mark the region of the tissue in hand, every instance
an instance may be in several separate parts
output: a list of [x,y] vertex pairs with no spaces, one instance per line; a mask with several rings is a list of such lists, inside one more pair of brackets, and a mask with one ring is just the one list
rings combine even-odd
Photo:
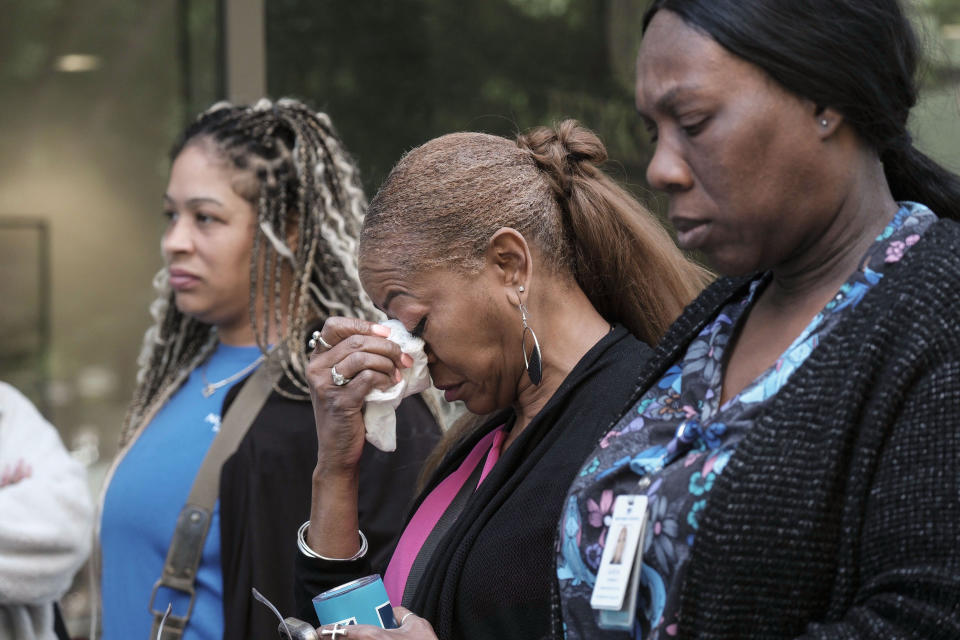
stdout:
[[367,441],[382,451],[394,451],[396,447],[396,408],[404,397],[423,391],[430,386],[431,381],[428,369],[423,340],[412,336],[398,320],[388,320],[380,324],[392,330],[388,339],[400,346],[401,350],[412,358],[414,362],[412,366],[401,370],[403,380],[384,391],[375,389],[366,395],[363,416]]

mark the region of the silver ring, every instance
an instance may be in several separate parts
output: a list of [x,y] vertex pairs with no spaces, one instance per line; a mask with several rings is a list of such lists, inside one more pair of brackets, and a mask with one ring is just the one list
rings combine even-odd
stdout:
[[308,346],[311,350],[315,350],[318,344],[322,346],[326,349],[330,349],[333,347],[322,338],[320,331],[314,331],[311,336],[310,340],[308,342]]
[[334,365],[331,369],[331,373],[333,384],[337,386],[343,386],[349,383],[352,378],[348,378],[337,372],[337,371]]
[[339,622],[335,623],[332,629],[321,630],[320,635],[323,636],[331,636],[331,638],[336,639],[340,635],[347,637],[348,633],[347,625],[343,625],[343,624]]
[[405,621],[409,616],[414,615],[413,612],[408,612],[402,617],[400,621],[400,625],[401,627],[404,625]]

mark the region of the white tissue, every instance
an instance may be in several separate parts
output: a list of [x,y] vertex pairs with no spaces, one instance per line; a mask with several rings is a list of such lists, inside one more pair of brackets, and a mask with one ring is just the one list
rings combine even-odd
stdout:
[[398,320],[388,320],[380,324],[392,330],[388,339],[399,345],[402,351],[410,356],[414,362],[412,366],[401,370],[403,380],[388,389],[383,391],[375,389],[366,395],[363,416],[367,441],[382,451],[396,451],[396,408],[405,397],[426,390],[431,384],[423,340],[412,336]]

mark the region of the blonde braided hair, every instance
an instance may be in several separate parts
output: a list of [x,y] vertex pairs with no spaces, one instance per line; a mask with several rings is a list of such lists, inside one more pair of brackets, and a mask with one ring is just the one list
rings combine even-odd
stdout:
[[[275,349],[285,377],[301,392],[292,394],[277,385],[276,391],[290,397],[307,400],[305,343],[308,327],[332,314],[374,319],[381,317],[360,285],[357,264],[357,240],[367,205],[356,168],[325,113],[314,113],[298,101],[283,98],[275,103],[265,99],[251,106],[237,106],[226,103],[216,103],[187,128],[171,152],[172,161],[190,144],[207,144],[247,180],[234,181],[235,191],[254,205],[257,215],[250,270],[250,319],[259,348],[266,354],[271,328],[282,332]],[[138,363],[137,386],[121,432],[121,446],[129,440],[146,415],[169,398],[191,372],[207,358],[217,343],[216,328],[185,315],[176,308],[165,268],[153,278],[158,297],[149,307],[155,324],[146,331]],[[285,268],[292,275],[293,291],[284,297],[281,285]]]

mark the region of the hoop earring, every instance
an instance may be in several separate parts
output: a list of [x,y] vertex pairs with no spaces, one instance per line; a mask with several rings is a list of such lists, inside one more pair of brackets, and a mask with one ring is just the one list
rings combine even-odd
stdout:
[[[532,384],[539,385],[542,379],[542,361],[540,345],[536,336],[532,328],[528,325],[526,309],[522,302],[519,305],[521,314],[523,329],[521,346],[527,372]],[[526,338],[528,331],[533,341],[533,347],[529,357],[527,356],[526,343]]]

